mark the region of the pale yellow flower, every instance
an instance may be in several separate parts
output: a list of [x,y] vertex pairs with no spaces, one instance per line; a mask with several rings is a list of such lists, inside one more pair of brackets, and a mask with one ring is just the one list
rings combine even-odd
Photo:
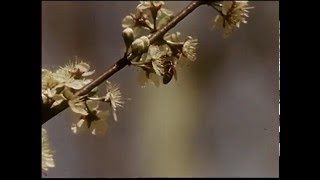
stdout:
[[153,60],[157,60],[162,58],[164,56],[171,56],[172,53],[170,47],[166,44],[162,45],[159,45],[161,46],[155,45],[150,45],[148,49],[148,52],[144,53],[141,58],[140,61],[147,62],[149,62]]
[[89,71],[90,69],[90,65],[82,60],[76,57],[75,60],[64,67],[62,68],[66,70],[67,70],[70,75],[75,79],[77,79],[88,76],[92,75],[94,73],[94,69],[93,71]]
[[79,97],[77,97],[74,99],[68,100],[68,104],[73,112],[79,114],[84,115],[88,115],[88,110],[86,109],[85,102],[81,101]]
[[155,7],[157,8],[163,5],[164,5],[164,1],[140,1],[140,4],[137,5],[137,9],[142,10],[142,11],[148,9]]
[[52,72],[46,69],[42,69],[42,90],[50,89],[55,87],[55,86],[59,84],[59,80],[58,82],[54,77]]
[[148,65],[150,69],[144,69],[138,73],[138,83],[139,83],[141,87],[146,87],[146,86],[149,80],[150,81],[157,87],[159,87],[160,83],[160,78],[163,73],[164,73],[164,69],[163,69],[161,57],[166,55],[170,53],[170,48],[166,45],[159,46],[155,45],[151,45],[148,50],[148,52],[143,54],[140,60],[139,61],[152,63]]
[[54,153],[50,148],[49,144],[46,130],[42,128],[42,172],[45,173],[50,168],[56,167],[55,166],[55,165],[53,157],[53,153]]
[[[63,67],[60,67],[57,71],[53,73],[54,78],[61,83],[69,84],[76,80],[84,81],[83,78],[91,75],[96,71],[92,70],[94,71],[89,71],[90,67],[88,63],[84,62],[76,57],[75,61],[70,63]],[[79,85],[75,86],[78,87]]]
[[131,14],[124,17],[122,21],[122,27],[125,28],[132,28],[133,32],[134,39],[136,39],[144,35],[145,35],[149,34],[150,30],[148,27],[152,28],[153,26],[153,24],[147,19],[149,18],[147,14],[143,13],[141,12],[143,11],[137,11],[133,14]]
[[86,115],[81,115],[79,119],[78,119],[72,124],[71,128],[72,132],[76,134],[88,130],[94,135],[103,135],[106,133],[107,129],[107,124],[106,120],[109,113],[108,111],[102,111],[98,110],[99,105],[97,101],[87,101],[87,105],[89,108],[88,114]]
[[[167,9],[163,8],[164,2],[165,1],[139,1],[141,2],[137,5],[135,13],[127,16],[122,20],[122,27],[125,28],[132,28],[134,36],[135,39],[140,37],[144,35],[150,34],[150,31],[153,31],[161,28],[167,24],[173,17],[173,12]],[[156,29],[154,26],[154,21],[156,24]]]
[[182,51],[183,55],[189,59],[189,60],[194,61],[196,60],[196,48],[198,44],[198,40],[196,39],[194,39],[190,36],[188,36],[188,38],[183,45]]
[[170,10],[163,8],[162,8],[158,11],[156,19],[157,25],[157,29],[160,29],[166,25],[174,16],[173,17],[173,12]]
[[106,119],[108,114],[108,111],[103,111],[95,110],[97,111],[93,111],[93,112],[90,116],[94,116],[97,118],[95,119],[88,119],[89,116],[83,116],[80,119],[77,123],[72,124],[71,128],[72,132],[76,134],[83,131],[88,130],[94,135],[103,135],[106,133],[107,129],[107,123]]
[[59,81],[55,79],[54,75],[55,74],[50,71],[46,69],[42,69],[42,103],[45,104],[49,103],[50,101],[49,99],[56,95],[58,88],[63,87],[58,83],[60,83]]
[[110,104],[112,108],[114,120],[117,121],[116,109],[119,107],[123,107],[124,102],[122,96],[122,95],[119,89],[119,85],[115,84],[110,83],[112,82],[106,81],[107,85],[106,84],[106,89],[107,93],[105,97],[105,101],[110,102]]
[[[241,23],[247,23],[246,18],[247,16],[248,18],[248,9],[252,9],[254,7],[249,7],[248,1],[223,1],[220,5],[221,9],[220,14],[215,17],[213,27],[217,27],[219,26],[224,28],[224,36],[226,37],[230,35],[233,31],[235,27],[239,28]],[[215,6],[214,4],[211,6]]]

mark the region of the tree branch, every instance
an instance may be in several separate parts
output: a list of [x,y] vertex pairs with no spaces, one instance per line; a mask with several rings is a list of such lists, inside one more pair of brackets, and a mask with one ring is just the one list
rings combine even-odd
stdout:
[[[154,33],[149,40],[150,40],[150,44],[152,44],[156,42],[161,38],[172,28],[198,7],[201,5],[209,3],[206,1],[192,1],[191,3],[180,12],[165,26]],[[127,60],[126,56],[116,62],[112,67],[97,78],[77,92],[76,93],[75,95],[81,96],[87,94],[93,89],[99,85],[117,72],[125,67],[125,66],[130,65],[130,62],[131,58]],[[48,106],[43,106],[42,109],[42,124],[46,123],[49,120],[61,112],[68,107],[68,105],[67,101],[65,101],[59,105],[54,107],[55,108],[51,108]],[[138,57],[136,56],[131,59]]]

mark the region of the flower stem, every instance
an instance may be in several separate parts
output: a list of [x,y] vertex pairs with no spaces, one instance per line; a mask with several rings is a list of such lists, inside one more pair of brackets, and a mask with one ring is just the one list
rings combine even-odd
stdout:
[[[149,40],[150,40],[150,44],[152,44],[163,38],[164,35],[171,29],[175,26],[188,15],[200,6],[207,3],[206,1],[192,1],[190,4],[181,11],[165,26],[154,33],[152,35]],[[76,91],[75,95],[80,96],[88,94],[90,91],[99,85],[113,75],[125,67],[131,64],[130,60],[136,57],[136,56],[129,59],[127,59],[126,54],[124,57],[119,60],[110,68],[105,72],[77,92]],[[49,107],[51,106],[44,106],[43,104],[42,111],[42,124],[43,124],[61,112],[68,107],[68,105],[67,101],[63,101],[59,106],[56,106],[52,108]]]

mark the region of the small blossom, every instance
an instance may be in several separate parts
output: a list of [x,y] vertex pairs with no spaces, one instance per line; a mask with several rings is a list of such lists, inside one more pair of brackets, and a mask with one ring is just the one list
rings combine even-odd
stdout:
[[88,110],[86,109],[85,102],[81,101],[80,98],[74,98],[76,99],[72,99],[68,100],[68,104],[72,111],[75,113],[83,115],[88,115]]
[[94,135],[102,135],[106,133],[107,129],[107,124],[106,120],[108,115],[108,111],[102,111],[98,110],[99,105],[97,101],[86,101],[88,109],[89,107],[88,114],[86,115],[81,115],[79,119],[75,122],[72,124],[71,129],[73,133],[77,134],[89,129],[90,133]]
[[137,5],[137,9],[142,10],[142,11],[145,10],[153,8],[158,8],[162,6],[163,4],[164,6],[164,2],[162,1],[140,1],[140,4]]
[[165,15],[163,16],[169,17],[173,17],[173,12],[170,10],[163,8],[161,8],[158,13],[158,16]]
[[169,10],[162,7],[164,5],[164,1],[140,1],[140,4],[138,4],[137,9],[143,12],[147,11],[148,10],[157,12],[158,10],[158,14],[157,18],[161,19],[165,16],[167,17],[171,17],[173,14],[173,12]]
[[89,71],[90,67],[88,64],[76,58],[75,62],[69,64],[64,67],[60,67],[57,71],[53,73],[45,69],[42,69],[42,99],[44,104],[51,103],[51,108],[60,105],[63,101],[67,100],[72,110],[77,113],[86,114],[82,107],[80,109],[76,107],[78,103],[73,103],[73,90],[79,90],[92,81],[91,79],[84,79],[84,77],[91,75],[95,72],[93,71]]
[[[93,80],[84,78],[94,73],[94,71],[90,71],[90,66],[86,63],[76,57],[75,61],[65,66],[60,68],[54,72],[52,72],[46,69],[42,69],[42,100],[43,104],[47,104],[51,105],[51,108],[60,105],[63,101],[68,100],[70,101],[73,97],[74,90],[79,90],[92,81]],[[67,98],[68,93],[71,96]],[[72,105],[71,109],[75,110]],[[83,115],[85,111],[81,111]]]
[[54,77],[53,73],[50,71],[46,69],[42,69],[42,88],[43,90],[48,89],[54,88],[55,86],[59,84],[59,80],[58,82]]
[[55,166],[55,165],[53,157],[53,153],[54,153],[50,148],[49,144],[46,130],[42,128],[42,172],[45,173],[50,168],[56,167]]
[[159,87],[160,82],[159,78],[165,74],[165,66],[164,64],[166,61],[172,54],[170,47],[166,44],[162,44],[164,45],[150,45],[148,51],[148,52],[143,54],[140,60],[140,62],[145,62],[145,65],[142,67],[143,71],[140,71],[138,75],[138,80],[139,84],[144,88],[149,80],[153,82],[153,84],[157,87]]
[[158,76],[163,76],[163,75],[165,72],[165,67],[164,63],[166,62],[167,57],[169,57],[171,56],[171,52],[170,48],[166,45],[161,45],[163,46],[153,46],[155,47],[153,51],[150,47],[149,52],[149,54],[152,59],[152,65],[153,69]]
[[140,3],[137,7],[138,10],[144,13],[149,10],[156,18],[157,29],[159,29],[166,25],[171,19],[173,16],[173,12],[169,10],[162,7],[164,4],[164,2],[162,1],[140,1]]
[[176,32],[174,33],[169,33],[165,34],[164,39],[164,40],[168,41],[177,42],[179,41],[179,38],[181,34],[180,32]]
[[70,74],[70,76],[74,78],[75,79],[80,79],[80,78],[92,75],[94,73],[94,69],[93,71],[89,71],[90,69],[90,65],[88,63],[81,61],[83,60],[78,60],[76,56],[75,62],[71,63],[68,65],[64,67]]
[[[252,9],[254,7],[249,7],[248,2],[249,1],[224,1],[222,2],[224,3],[220,4],[221,8],[220,15],[217,15],[215,19],[214,18],[214,23],[213,27],[215,27],[220,26],[224,28],[224,36],[226,37],[230,35],[233,31],[234,27],[240,27],[240,23],[247,23],[246,18],[247,16],[248,18],[248,9]],[[214,6],[214,4],[211,5]]]
[[[174,16],[173,17],[173,12],[167,9],[163,8],[164,2],[162,1],[140,1],[140,4],[137,5],[136,12],[133,14],[126,16],[122,21],[122,27],[125,28],[132,28],[134,36],[135,39],[140,37],[144,35],[152,33],[158,29],[159,29],[166,25]],[[156,28],[152,22],[156,23]]]
[[159,46],[153,45],[151,45],[148,50],[147,57],[145,58],[148,58],[144,61],[151,59],[158,59],[162,56],[166,54],[164,52],[160,50]]
[[69,82],[75,79],[73,78],[72,77],[69,71],[67,71],[69,70],[63,67],[61,67],[53,73],[53,77],[60,83],[58,84],[63,84],[67,82]]
[[173,17],[173,12],[167,9],[163,8],[162,8],[158,11],[156,19],[157,25],[157,29],[160,29],[166,25]]
[[189,60],[194,61],[196,58],[196,47],[198,43],[198,40],[197,39],[193,39],[193,38],[189,36],[188,38],[183,45],[182,51],[183,55],[189,59]]
[[60,88],[64,85],[58,84],[60,83],[59,81],[55,79],[54,75],[55,74],[50,71],[45,69],[42,69],[42,98],[43,104],[46,104],[50,102],[50,100],[49,99],[53,97],[55,94],[60,92],[61,90]]
[[139,10],[143,11],[144,10],[149,9],[153,6],[152,5],[151,1],[140,1],[140,5],[139,3],[136,8]]
[[110,83],[112,82],[107,81],[106,89],[107,93],[105,97],[105,101],[110,102],[110,104],[112,108],[114,120],[117,121],[116,109],[119,107],[123,107],[124,102],[122,96],[122,95],[119,89],[119,85],[115,84]]
[[92,112],[91,116],[95,116],[97,118],[93,120],[90,120],[86,117],[88,116],[82,116],[80,120],[76,123],[72,124],[71,129],[74,134],[80,133],[84,131],[89,129],[90,133],[94,135],[103,135],[106,133],[107,129],[107,123],[105,119],[107,118],[108,112],[109,111],[101,111],[97,110]]
[[160,59],[162,57],[167,55],[170,56],[172,52],[171,51],[170,47],[168,45],[164,44],[165,45],[159,45],[161,46],[155,45],[150,45],[147,53],[142,54],[140,61],[145,62],[151,62],[149,61]]
[[150,32],[150,28],[154,27],[153,26],[153,24],[148,20],[149,16],[145,13],[143,13],[143,12],[139,10],[134,13],[136,14],[131,14],[126,16],[122,21],[122,27],[125,28],[132,28],[133,32],[133,35],[135,39],[140,37],[144,34],[146,34]]
[[110,83],[112,82],[107,81],[106,90],[107,91],[106,100],[110,100],[111,103],[113,108],[122,107],[124,107],[121,105],[125,103],[124,102],[122,98],[122,95],[119,89],[119,85],[115,84]]
[[48,88],[46,89],[42,89],[42,95],[47,96],[45,97],[51,98],[56,95],[56,94],[61,93],[62,89],[63,91],[64,86],[63,84],[59,84],[57,85],[53,88],[52,89]]
[[[175,58],[172,55],[171,49],[170,49],[168,45],[163,45],[159,46],[154,46],[154,48],[152,50],[150,46],[149,52],[148,52],[152,60],[152,68],[157,75],[164,78],[169,80],[170,81],[173,74],[174,69],[175,67],[173,66]],[[166,80],[163,81],[166,82]]]
[[66,84],[70,83],[76,79],[76,80],[80,80],[87,76],[93,75],[92,74],[96,71],[89,71],[90,67],[89,64],[86,63],[81,60],[79,60],[76,58],[75,62],[69,64],[64,67],[60,67],[53,75],[55,79],[59,81],[61,83],[66,83]]
[[[59,86],[59,81],[57,81],[54,77],[52,72],[45,69],[42,69],[42,88],[41,93],[42,99],[42,103],[45,104],[49,103],[50,101],[49,99],[56,95],[56,94],[61,86],[60,84]],[[60,90],[59,91],[60,93]]]

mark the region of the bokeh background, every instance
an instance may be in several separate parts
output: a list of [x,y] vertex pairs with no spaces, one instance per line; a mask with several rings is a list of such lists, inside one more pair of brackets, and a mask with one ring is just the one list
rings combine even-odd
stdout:
[[[278,113],[279,91],[279,1],[250,2],[255,8],[249,12],[248,24],[242,26],[227,39],[222,39],[222,29],[210,30],[213,19],[217,13],[211,8],[203,5],[177,25],[174,31],[179,31],[184,35],[190,35],[199,39],[198,58],[196,62],[178,71],[178,80],[157,88],[150,84],[144,89],[137,84],[137,71],[132,67],[125,68],[111,78],[112,82],[119,83],[124,96],[133,99],[126,103],[124,108],[118,111],[119,121],[116,123],[110,120],[108,132],[105,136],[99,137],[93,136],[88,133],[74,135],[70,129],[73,116],[69,108],[42,126],[47,129],[51,146],[55,151],[55,168],[49,170],[47,177],[279,177],[279,118]],[[96,71],[95,78],[122,56],[124,48],[121,23],[122,18],[134,11],[138,2],[130,1],[110,1],[102,2],[70,1],[56,2],[42,1],[42,67],[53,70],[67,63],[76,56],[86,59]],[[176,12],[187,5],[188,1],[166,2],[167,7]]]

